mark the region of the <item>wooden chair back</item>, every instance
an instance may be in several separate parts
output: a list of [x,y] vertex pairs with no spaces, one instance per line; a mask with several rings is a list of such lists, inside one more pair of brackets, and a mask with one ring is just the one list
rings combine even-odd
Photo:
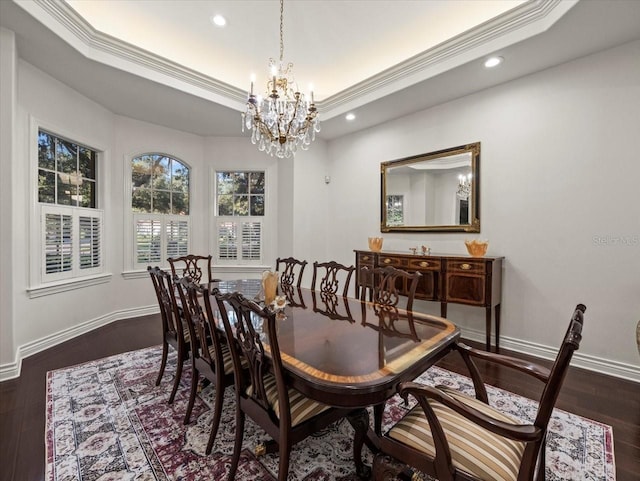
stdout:
[[225,388],[234,384],[234,377],[230,364],[225,364],[225,357],[227,343],[226,338],[221,330],[216,324],[211,303],[211,297],[208,286],[200,286],[186,276],[177,282],[177,289],[183,309],[185,318],[189,326],[190,335],[195,345],[191,358],[192,362],[192,372],[191,389],[184,422],[189,423],[195,401],[200,374],[212,382],[215,388],[212,424],[209,439],[205,453],[210,455],[220,422]]
[[164,278],[161,274],[162,270],[158,267],[154,267],[148,266],[147,269],[153,284],[160,311],[163,329],[163,334],[167,332],[172,332],[175,336],[176,329],[173,314],[173,309]]
[[198,284],[205,282],[212,282],[212,255],[205,256],[188,254],[190,255],[173,258],[168,258],[172,273],[174,276],[183,277],[188,277],[194,282]]
[[412,308],[416,291],[421,277],[421,272],[416,272],[410,273],[406,271],[390,266],[372,268],[368,266],[361,267],[361,278],[366,279],[371,279],[372,283],[364,284],[361,290],[360,295],[361,300],[365,301],[368,295],[370,300],[379,306],[392,307],[397,307],[401,296],[406,296],[407,300],[404,308],[409,312]]
[[223,343],[221,331],[216,327],[207,287],[202,288],[189,277],[183,277],[176,282],[176,289],[179,295],[180,301],[191,339],[195,340],[192,354],[196,359],[201,358],[210,365],[217,367],[223,365],[221,344]]
[[[275,313],[267,308],[262,307],[251,300],[246,298],[239,292],[224,294],[216,294],[219,309],[228,338],[237,341],[229,343],[233,361],[238,395],[242,398],[249,399],[266,412],[272,411],[266,393],[265,382],[271,378],[267,375],[272,374],[277,386],[281,413],[288,413],[289,409],[287,392],[282,375],[282,364],[277,336],[273,335],[275,331]],[[267,341],[271,357],[267,357],[263,343],[263,339]],[[243,370],[242,366],[243,358],[249,364],[249,370]]]
[[156,385],[160,384],[168,360],[168,346],[172,346],[177,351],[178,355],[176,370],[173,387],[168,402],[173,403],[180,382],[184,361],[189,358],[192,347],[191,337],[188,333],[188,329],[177,301],[174,285],[174,278],[172,274],[157,267],[149,267],[148,271],[152,280],[158,301],[161,315],[163,330],[163,336],[162,345],[163,349],[160,370],[156,381]]
[[311,289],[326,294],[339,295],[346,297],[348,294],[351,278],[355,270],[355,266],[348,266],[332,261],[319,263],[317,261],[313,263],[313,273]]
[[281,273],[280,276],[280,285],[283,287],[287,286],[301,288],[302,277],[307,263],[306,259],[302,261],[291,257],[285,258],[277,258],[276,263],[276,271]]

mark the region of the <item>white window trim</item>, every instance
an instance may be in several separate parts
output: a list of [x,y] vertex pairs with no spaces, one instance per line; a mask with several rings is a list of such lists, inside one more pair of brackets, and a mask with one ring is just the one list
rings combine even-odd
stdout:
[[[109,170],[105,167],[109,163],[110,151],[94,139],[88,138],[77,132],[73,132],[61,125],[42,120],[30,115],[29,120],[29,130],[28,151],[30,179],[28,193],[26,191],[27,203],[30,207],[28,224],[29,228],[29,283],[26,290],[30,298],[73,290],[98,283],[108,282],[111,277],[108,268],[108,260],[105,248],[108,230],[107,215],[101,207],[105,205],[105,201],[110,195]],[[38,130],[44,130],[52,134],[86,146],[97,152],[97,193],[96,202],[98,209],[90,209],[97,212],[101,210],[102,222],[102,229],[101,256],[102,264],[99,275],[94,272],[84,275],[66,279],[47,281],[42,278],[42,263],[43,253],[41,223],[41,204],[38,199]],[[65,207],[55,204],[45,204],[49,206]]]
[[[132,190],[133,186],[131,172],[131,163],[134,158],[151,153],[155,154],[164,155],[179,161],[189,169],[189,216],[168,215],[168,216],[189,220],[189,232],[188,249],[191,253],[193,238],[193,230],[191,220],[193,216],[193,201],[196,196],[197,190],[194,180],[194,167],[175,154],[170,154],[155,147],[150,147],[123,155],[124,188],[123,211],[124,253],[123,257],[124,263],[121,274],[123,278],[128,280],[144,278],[148,278],[147,265],[137,264],[136,259],[136,244],[134,222],[136,216],[167,216],[167,214],[137,213],[132,212]],[[157,266],[167,267],[168,263],[165,256]]]

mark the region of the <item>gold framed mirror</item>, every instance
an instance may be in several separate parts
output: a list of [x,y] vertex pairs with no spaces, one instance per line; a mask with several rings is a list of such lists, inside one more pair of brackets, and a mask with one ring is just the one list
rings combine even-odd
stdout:
[[479,203],[480,155],[480,142],[476,142],[410,157],[381,163],[381,232],[480,232]]

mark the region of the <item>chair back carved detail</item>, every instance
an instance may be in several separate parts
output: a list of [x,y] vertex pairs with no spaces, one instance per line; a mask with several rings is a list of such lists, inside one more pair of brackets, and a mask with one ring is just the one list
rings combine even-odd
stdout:
[[311,286],[311,290],[318,291],[324,294],[340,295],[344,297],[348,296],[348,290],[350,286],[350,281],[355,270],[355,266],[348,266],[332,261],[319,263],[317,261],[313,263],[313,274]]
[[401,296],[406,296],[407,300],[406,304],[404,308],[409,312],[412,308],[414,299],[418,284],[422,274],[419,272],[410,273],[406,271],[390,266],[372,268],[368,266],[363,266],[360,271],[362,278],[368,279],[372,279],[372,285],[364,285],[360,294],[361,300],[365,301],[368,293],[371,301],[378,306],[393,307],[397,307]]
[[212,281],[212,255],[205,256],[189,254],[190,255],[167,259],[170,265],[173,275],[181,278],[184,277],[188,277],[194,282],[198,284]]
[[[280,272],[280,286],[301,287],[302,278],[307,262],[306,260],[299,260],[292,257],[288,257],[286,258],[277,258],[276,263],[276,271]],[[282,270],[279,268],[282,264]]]

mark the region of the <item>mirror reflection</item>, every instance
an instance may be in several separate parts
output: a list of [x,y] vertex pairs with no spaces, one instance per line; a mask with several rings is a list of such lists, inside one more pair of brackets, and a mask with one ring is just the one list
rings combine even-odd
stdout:
[[480,142],[451,148],[403,159],[381,163],[381,232],[422,231],[453,231],[480,232],[478,200],[479,196],[479,168]]

